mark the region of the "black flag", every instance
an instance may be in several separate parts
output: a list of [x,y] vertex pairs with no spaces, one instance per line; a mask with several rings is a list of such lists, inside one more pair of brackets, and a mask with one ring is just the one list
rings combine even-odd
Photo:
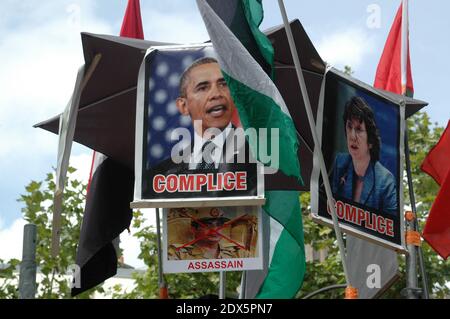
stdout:
[[97,168],[92,179],[86,201],[86,205],[77,252],[76,263],[80,268],[80,281],[81,287],[72,289],[72,296],[77,295],[93,287],[116,274],[118,257],[112,241],[119,236],[121,232],[129,227],[132,217],[132,211],[129,204],[133,200],[134,174],[132,170],[107,157]]

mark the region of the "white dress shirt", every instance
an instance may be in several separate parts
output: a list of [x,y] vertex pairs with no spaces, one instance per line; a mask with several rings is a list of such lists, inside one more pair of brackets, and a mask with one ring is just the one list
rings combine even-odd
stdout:
[[[221,131],[221,133],[210,140],[215,145],[214,149],[211,154],[214,161],[215,167],[217,169],[222,159],[223,148],[224,144],[232,129],[232,125],[230,122],[225,129]],[[189,165],[189,169],[196,169],[199,163],[201,163],[203,159],[202,148],[204,144],[209,140],[205,139],[199,135],[195,132],[193,153],[191,155]]]

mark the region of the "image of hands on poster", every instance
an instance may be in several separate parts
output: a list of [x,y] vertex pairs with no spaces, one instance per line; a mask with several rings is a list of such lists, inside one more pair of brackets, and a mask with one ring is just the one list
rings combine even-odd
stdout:
[[257,269],[262,267],[260,215],[256,207],[204,207],[202,208],[172,208],[164,210],[164,225],[166,230],[164,238],[165,247],[164,272],[187,272],[210,271],[231,271]]

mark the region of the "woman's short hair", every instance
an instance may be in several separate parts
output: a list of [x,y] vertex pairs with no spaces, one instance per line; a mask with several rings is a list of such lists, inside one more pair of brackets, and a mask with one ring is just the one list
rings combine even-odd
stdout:
[[362,97],[354,96],[347,102],[345,106],[345,110],[343,115],[344,127],[346,127],[347,120],[357,119],[361,122],[364,122],[367,131],[368,139],[368,144],[372,145],[370,152],[371,160],[375,162],[379,160],[380,153],[381,141],[378,128],[377,128],[373,111],[368,104]]

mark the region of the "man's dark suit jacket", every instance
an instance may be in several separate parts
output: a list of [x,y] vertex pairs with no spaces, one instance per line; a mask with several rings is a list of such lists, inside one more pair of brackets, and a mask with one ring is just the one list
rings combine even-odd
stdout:
[[[144,175],[142,189],[143,199],[179,198],[198,197],[218,197],[241,196],[257,196],[257,165],[250,152],[250,148],[246,139],[242,144],[242,139],[235,139],[235,134],[234,129],[228,135],[223,146],[222,159],[217,169],[203,170],[193,169],[189,169],[189,161],[187,157],[179,164],[174,163],[171,158],[165,160],[149,171]],[[172,174],[176,175],[183,174],[210,173],[223,173],[229,171],[234,172],[239,171],[243,171],[247,172],[247,191],[219,191],[196,193],[168,193],[158,194],[153,191],[152,186],[153,176],[160,174],[166,176]],[[238,156],[244,151],[245,159],[244,163],[238,163]],[[230,139],[234,139],[235,143],[231,145]],[[193,142],[188,148],[192,148]],[[187,152],[189,157],[190,159],[190,152]]]

